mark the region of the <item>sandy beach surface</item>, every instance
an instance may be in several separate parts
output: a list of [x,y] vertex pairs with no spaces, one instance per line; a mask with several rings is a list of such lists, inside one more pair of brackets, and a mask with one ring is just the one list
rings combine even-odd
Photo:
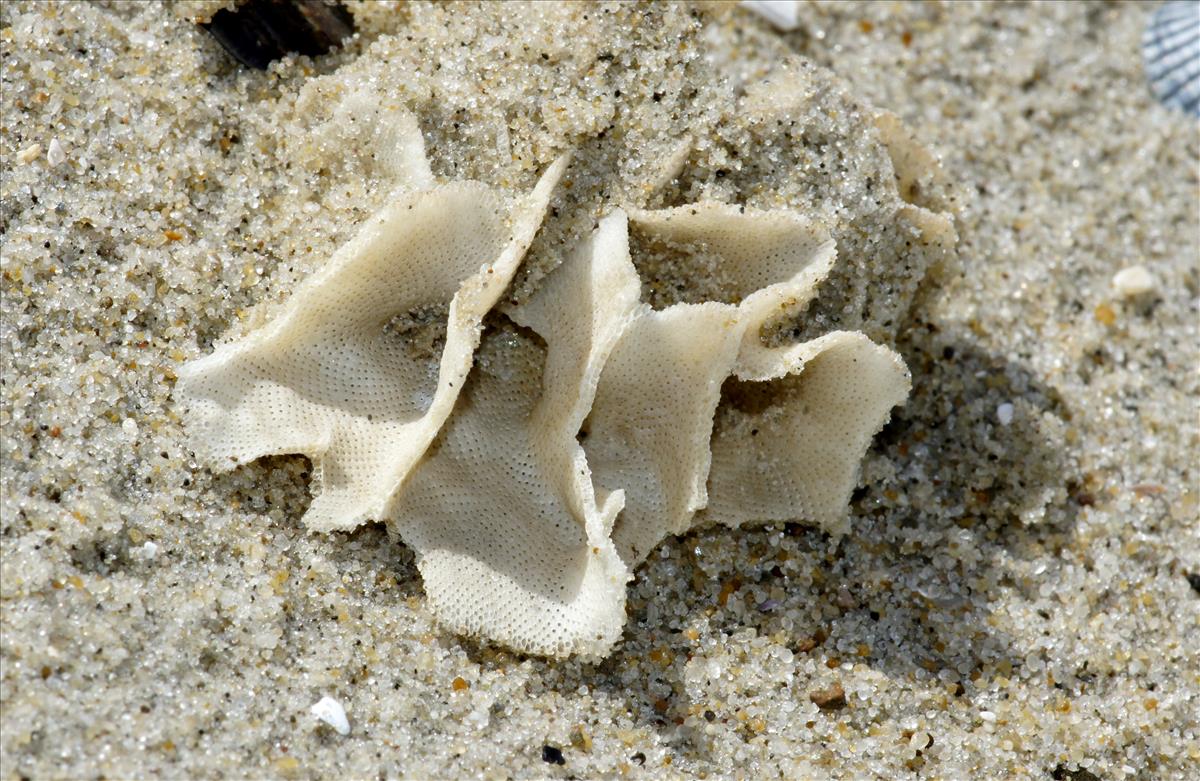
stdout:
[[[785,34],[735,6],[349,3],[360,32],[344,49],[316,59],[289,57],[263,73],[238,67],[209,35],[171,9],[151,2],[0,3],[2,478],[0,497],[0,775],[2,779],[385,778],[1194,779],[1200,764],[1200,142],[1196,119],[1157,104],[1144,78],[1140,42],[1153,3],[802,3],[799,29]],[[573,169],[510,294],[519,302],[612,204],[657,208],[708,197],[763,208],[803,208],[833,225],[842,264],[790,336],[853,327],[897,348],[913,373],[913,393],[870,448],[841,540],[801,522],[668,538],[634,573],[623,638],[603,662],[530,658],[446,632],[429,612],[412,552],[378,524],[327,536],[303,528],[312,468],[303,456],[277,456],[219,474],[194,462],[172,392],[179,366],[262,323],[390,194],[370,149],[379,130],[346,95],[414,111],[439,180],[478,179],[508,193],[527,190],[557,153],[574,150]],[[904,247],[889,159],[869,121],[876,108],[894,113],[941,166],[918,200],[953,217],[959,245],[952,263]],[[768,75],[806,85],[785,123],[748,115],[745,87]],[[309,710],[326,695],[344,707],[350,730],[344,736]],[[650,188],[685,136],[691,149],[678,176]]]

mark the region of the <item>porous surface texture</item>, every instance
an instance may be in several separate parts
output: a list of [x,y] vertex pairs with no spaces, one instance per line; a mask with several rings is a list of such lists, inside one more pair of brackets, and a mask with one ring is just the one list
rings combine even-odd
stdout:
[[[303,453],[313,461],[312,502],[302,520],[313,531],[348,530],[379,520],[413,550],[441,625],[525,652],[605,658],[621,634],[625,582],[663,538],[704,522],[805,521],[842,535],[863,452],[911,387],[901,358],[858,331],[839,331],[799,342],[800,322],[838,258],[829,226],[808,217],[805,199],[779,192],[771,210],[711,199],[704,187],[700,200],[672,208],[638,208],[677,185],[704,133],[688,133],[649,177],[616,169],[577,180],[568,153],[559,154],[528,195],[506,209],[497,193],[479,182],[436,184],[417,119],[371,80],[343,95],[318,139],[350,131],[357,155],[396,192],[262,327],[180,368],[175,393],[203,464],[220,471],[266,455]],[[949,215],[906,204],[901,194],[939,172],[931,157],[909,162],[893,151],[913,142],[893,116],[863,111],[861,131],[889,122],[875,144],[897,170],[879,190],[877,220],[905,225],[912,211],[940,230],[914,229],[903,258],[906,286],[888,305],[902,312],[933,262],[947,263],[955,240]],[[456,409],[490,310],[499,301],[540,228],[549,221],[547,234],[579,245],[532,251],[532,275],[503,309],[547,343],[544,353],[506,328],[503,314],[488,327],[501,329],[467,397]],[[707,84],[722,113],[697,118],[730,125],[751,107],[755,123],[793,128],[800,103],[753,100],[777,92],[782,76],[775,72],[742,85]],[[712,473],[714,424],[726,378],[752,381],[761,411],[720,432],[719,473]],[[573,149],[622,138],[637,114],[613,109],[606,127],[575,128],[563,138]],[[557,7],[550,14],[562,23],[600,13],[605,24],[640,24],[656,16],[599,6]],[[591,236],[576,238],[560,228],[584,224],[577,212],[604,220]],[[780,66],[797,86],[810,83],[799,60],[781,55]],[[848,258],[847,279],[893,270]],[[612,196],[613,179],[632,175],[642,186]],[[548,216],[547,205],[560,182],[573,193]],[[710,479],[729,494],[708,514]],[[641,238],[631,255],[626,209]],[[827,349],[845,357],[807,370]],[[890,322],[858,323],[890,335]],[[806,143],[789,132],[784,149]],[[731,9],[714,9],[713,26]]]
[[[384,520],[387,502],[417,464],[451,412],[469,373],[485,316],[507,287],[545,212],[548,198],[567,161],[556,161],[530,196],[509,210],[498,196],[480,183],[458,183],[392,196],[392,202],[366,220],[359,233],[291,296],[284,311],[252,334],[180,369],[176,390],[197,454],[206,465],[221,470],[266,455],[304,453],[314,462],[314,498],[302,520],[315,531],[352,530],[368,520]],[[420,181],[428,177],[428,167],[421,155],[414,174],[402,178]],[[416,128],[410,114],[382,119]]]
[[[826,228],[789,209],[763,211],[712,201],[634,214],[648,241],[634,266],[626,213],[618,207],[509,314],[544,340],[544,351],[497,319],[484,337],[484,318],[509,286],[571,158],[560,154],[527,196],[510,208],[482,183],[434,184],[415,117],[406,111],[360,112],[373,104],[354,93],[343,121],[376,124],[360,154],[383,164],[383,173],[402,183],[386,204],[262,327],[179,369],[175,392],[201,462],[218,472],[266,455],[304,453],[313,462],[313,500],[301,521],[314,531],[349,530],[380,520],[415,552],[435,614],[445,626],[522,651],[558,657],[579,653],[599,660],[610,653],[624,623],[624,583],[664,536],[686,532],[696,519],[728,523],[801,520],[844,534],[846,510],[865,448],[910,390],[909,374],[898,354],[857,332],[839,331],[806,342],[768,345],[763,329],[801,316],[834,266],[836,247]],[[732,376],[753,383],[758,412],[714,433],[723,381]],[[457,407],[483,337],[489,340],[466,398]],[[658,312],[640,299],[643,283],[666,308]],[[709,506],[708,482],[721,494],[714,512],[696,515]]]
[[[1200,758],[1197,372],[1200,232],[1196,122],[1157,104],[1143,78],[1138,45],[1150,5],[805,3],[797,30],[784,34],[736,7],[351,3],[360,34],[341,52],[243,73],[207,34],[154,3],[0,3],[3,426],[0,514],[0,771],[4,778],[549,777],[1188,779]],[[575,153],[496,317],[515,320],[617,204],[629,207],[631,254],[653,313],[720,298],[721,289],[679,289],[670,275],[705,249],[643,229],[637,215],[709,201],[796,212],[828,228],[838,260],[803,313],[766,325],[764,350],[852,330],[899,351],[912,373],[912,394],[868,451],[843,538],[791,520],[733,530],[720,526],[665,539],[635,571],[615,652],[602,663],[544,660],[465,641],[436,622],[412,550],[372,523],[351,533],[313,534],[301,523],[313,494],[313,466],[304,456],[272,456],[217,474],[195,460],[173,396],[180,367],[275,320],[298,290],[387,203],[407,156],[370,156],[393,107],[414,113],[438,185],[476,180],[510,204],[529,192],[559,154]],[[494,324],[458,403],[491,378],[518,385],[546,372],[555,339]],[[767,402],[790,397],[785,384],[761,399],[752,378],[723,381],[717,437],[784,435]],[[309,710],[327,695],[344,708],[347,736]],[[1147,270],[1152,287],[1131,294],[1112,279],[1134,265]],[[437,320],[425,310],[395,325],[407,334]],[[826,350],[798,376],[853,353]],[[443,427],[445,458],[469,457]],[[737,445],[719,462],[740,483]],[[515,409],[538,396],[490,394]]]

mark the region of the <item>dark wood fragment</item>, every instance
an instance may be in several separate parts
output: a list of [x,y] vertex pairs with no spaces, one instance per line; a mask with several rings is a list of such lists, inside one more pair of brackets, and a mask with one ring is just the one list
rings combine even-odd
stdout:
[[328,3],[323,0],[249,0],[233,10],[224,9],[215,13],[210,21],[201,24],[231,55],[244,65],[263,70],[273,61],[289,53],[316,56],[324,54],[354,32],[353,16],[341,3]]

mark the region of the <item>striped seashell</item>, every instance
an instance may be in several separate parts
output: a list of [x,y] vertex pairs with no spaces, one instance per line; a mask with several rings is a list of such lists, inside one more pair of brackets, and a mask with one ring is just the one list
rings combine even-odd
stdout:
[[1163,4],[1152,16],[1143,37],[1143,54],[1146,73],[1154,94],[1166,105],[1178,108],[1200,117],[1200,3],[1195,0],[1173,0]]

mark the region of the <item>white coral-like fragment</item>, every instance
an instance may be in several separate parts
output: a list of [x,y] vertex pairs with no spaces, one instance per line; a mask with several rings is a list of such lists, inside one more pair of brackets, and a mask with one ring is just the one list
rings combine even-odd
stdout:
[[624,219],[607,218],[585,245],[552,274],[532,300],[514,313],[515,319],[542,339],[508,326],[490,334],[481,346],[476,368],[451,419],[390,510],[390,528],[415,549],[430,603],[443,624],[463,633],[484,636],[524,651],[550,655],[604,656],[618,639],[624,623],[625,585],[630,575],[610,540],[613,520],[625,501],[621,490],[595,494],[586,458],[576,439],[607,358],[638,307],[638,280],[628,263]]
[[[640,230],[651,239],[717,257],[725,302],[679,303],[659,311],[644,311],[622,338],[603,374],[584,443],[598,484],[610,490],[625,488],[627,504],[614,529],[614,540],[624,560],[633,567],[665,536],[685,532],[696,520],[697,511],[716,503],[703,519],[738,524],[748,520],[773,520],[787,500],[795,517],[806,517],[834,528],[857,479],[857,464],[871,435],[882,425],[891,407],[907,396],[907,374],[896,355],[853,333],[795,345],[768,347],[760,337],[763,327],[779,317],[793,316],[809,304],[837,255],[827,230],[796,213],[782,210],[762,212],[720,204],[695,204],[674,209],[632,214]],[[815,387],[783,398],[776,409],[784,416],[809,410],[815,423],[776,430],[760,441],[740,441],[732,425],[713,441],[713,423],[727,378],[765,383],[802,372],[806,364],[825,350],[842,344],[870,345],[895,371],[869,376],[870,368],[839,365],[835,380],[851,388],[877,379],[891,394],[850,396],[851,403],[840,403],[834,392],[815,384],[814,375],[827,379],[830,371],[815,372],[790,384]],[[813,470],[810,454],[839,448],[846,450],[837,463],[851,463],[856,468]],[[730,479],[751,479],[733,492]]]
[[[297,290],[278,317],[241,340],[181,367],[177,389],[199,456],[214,466],[225,468],[269,454],[302,453],[313,459],[315,496],[303,520],[313,530],[351,529],[369,519],[382,519],[386,503],[415,466],[449,414],[471,368],[483,318],[505,289],[543,218],[549,197],[567,162],[563,157],[550,166],[527,199],[512,205],[482,183],[453,183],[403,195],[367,220],[355,237]],[[416,319],[443,311],[446,343],[438,355],[414,355],[411,345],[393,334],[392,321]]]
[[[625,213],[614,212],[513,317],[533,334],[505,326],[484,339],[474,373],[434,446],[389,509],[390,528],[416,551],[430,603],[444,625],[461,632],[488,637],[520,650],[549,655],[605,656],[617,639],[624,622],[624,586],[630,571],[664,536],[684,532],[698,521],[728,523],[803,517],[837,528],[857,478],[857,464],[872,435],[907,393],[906,371],[895,354],[858,334],[838,333],[800,345],[768,349],[758,336],[763,324],[804,307],[833,262],[834,248],[824,229],[791,212],[752,212],[718,203],[635,214],[641,230],[678,244],[698,242],[721,258],[726,297],[739,302],[683,303],[656,311],[639,299],[639,278],[630,257]],[[723,385],[733,375],[769,396],[763,409],[723,408],[713,431]],[[758,426],[774,427],[758,440]]]
[[741,334],[732,307],[714,302],[679,305],[664,310],[647,312],[629,327],[604,370],[583,443],[598,486],[606,490],[624,489],[627,503],[612,532],[621,557],[633,567],[666,535],[685,532],[695,511],[706,504],[706,478],[710,461],[709,438],[722,383],[736,357]]
[[875,433],[886,423],[892,408],[905,402],[910,384],[906,367],[897,354],[856,332],[835,332],[805,343],[789,357],[791,367],[789,375],[767,382],[731,382],[727,389],[717,416],[712,441],[712,465],[709,477],[710,502],[696,520],[738,526],[748,522],[768,522],[804,519],[839,535],[849,530],[846,515],[849,498],[858,481],[860,463]]
[[634,212],[631,218],[643,233],[679,245],[698,244],[719,258],[725,298],[736,302],[736,317],[740,338],[736,372],[741,379],[770,379],[788,373],[793,359],[788,356],[802,351],[801,344],[783,350],[767,348],[760,339],[760,329],[775,320],[796,315],[815,297],[818,283],[829,273],[836,258],[836,246],[825,228],[790,210],[760,211],[716,203],[685,206],[667,210]]
[[[434,184],[414,118],[351,95],[338,110],[362,119],[380,150],[370,160],[400,191],[264,327],[182,368],[177,389],[199,456],[224,468],[268,454],[305,453],[315,463],[314,499],[303,520],[313,530],[350,529],[367,520],[380,520],[415,551],[430,605],[445,627],[541,655],[603,657],[619,639],[625,618],[625,587],[633,569],[665,537],[707,523],[740,524],[803,519],[841,534],[863,452],[909,389],[908,372],[898,355],[858,332],[835,332],[799,344],[770,342],[773,326],[804,313],[837,258],[827,227],[788,209],[761,211],[711,201],[663,210],[612,211],[526,301],[484,325],[534,237],[568,160],[552,163],[528,197],[511,201],[480,183]],[[901,208],[902,227],[927,244],[952,244],[953,228],[943,216],[911,204]],[[677,177],[692,142],[685,138],[654,181]],[[897,175],[916,195],[922,185],[906,172]],[[659,269],[643,280],[638,263]],[[630,228],[642,242],[631,255]]]

